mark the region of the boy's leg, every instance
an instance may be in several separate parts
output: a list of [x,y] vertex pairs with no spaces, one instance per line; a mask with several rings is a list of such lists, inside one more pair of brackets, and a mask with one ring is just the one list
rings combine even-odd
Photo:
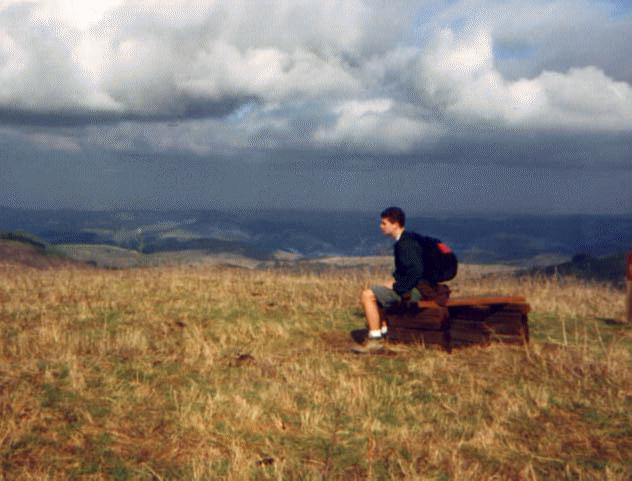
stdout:
[[367,323],[367,326],[370,331],[380,330],[381,326],[381,320],[380,309],[375,294],[372,289],[363,289],[361,296],[361,301]]
[[401,300],[397,294],[388,287],[378,285],[371,288],[362,290],[361,301],[369,330],[366,342],[362,345],[352,347],[351,350],[356,353],[365,354],[379,351],[383,349],[384,332],[381,328],[383,323],[382,319],[380,306],[386,308],[394,302]]
[[390,284],[372,286],[371,288],[363,290],[361,297],[361,301],[369,330],[374,332],[379,331],[382,327],[386,327],[381,315],[381,308],[387,308],[400,302],[401,298],[396,292],[392,290],[392,283]]
[[[383,335],[387,335],[387,324],[385,319],[381,315],[381,324],[380,328],[381,330]],[[395,281],[394,278],[390,278],[390,279],[384,282],[383,286],[390,290],[392,290],[393,285]],[[382,314],[381,308],[380,310],[380,314]]]

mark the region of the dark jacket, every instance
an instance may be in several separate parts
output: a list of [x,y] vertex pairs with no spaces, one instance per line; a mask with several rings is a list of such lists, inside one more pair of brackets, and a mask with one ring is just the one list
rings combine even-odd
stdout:
[[420,280],[424,278],[424,268],[423,253],[421,245],[418,239],[422,237],[417,233],[405,230],[398,241],[394,245],[395,269],[392,276],[396,279],[393,288],[400,296],[406,293],[415,287]]

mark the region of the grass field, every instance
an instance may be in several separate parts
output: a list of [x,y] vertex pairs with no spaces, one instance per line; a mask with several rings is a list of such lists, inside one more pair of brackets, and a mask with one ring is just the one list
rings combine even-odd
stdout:
[[610,321],[623,316],[623,292],[603,284],[529,277],[515,278],[501,270],[484,278],[479,268],[467,266],[452,285],[454,296],[493,293],[525,295],[534,310],[530,315],[531,343],[523,347],[498,346],[455,350],[451,354],[418,346],[398,346],[388,355],[360,356],[349,353],[349,330],[364,326],[358,299],[361,288],[381,279],[376,270],[352,269],[291,272],[280,270],[258,271],[207,266],[147,268],[115,271],[67,266],[42,270],[7,264],[0,267],[0,480],[390,480],[632,480],[632,327]]

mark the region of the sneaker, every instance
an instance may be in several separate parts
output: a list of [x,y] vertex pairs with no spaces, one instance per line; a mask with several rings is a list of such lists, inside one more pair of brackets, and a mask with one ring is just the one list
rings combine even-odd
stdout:
[[384,350],[384,338],[371,338],[373,339],[368,339],[361,345],[354,346],[350,349],[355,353],[362,354],[367,354]]

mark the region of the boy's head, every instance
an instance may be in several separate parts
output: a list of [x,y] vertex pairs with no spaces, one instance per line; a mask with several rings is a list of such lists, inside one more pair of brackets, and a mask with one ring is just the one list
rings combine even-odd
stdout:
[[381,219],[386,219],[392,223],[397,223],[400,227],[405,227],[405,213],[401,208],[397,207],[389,207],[383,211],[380,215]]
[[403,229],[405,225],[405,215],[402,209],[395,207],[390,207],[381,212],[381,217],[380,228],[383,234],[397,238],[399,234]]

